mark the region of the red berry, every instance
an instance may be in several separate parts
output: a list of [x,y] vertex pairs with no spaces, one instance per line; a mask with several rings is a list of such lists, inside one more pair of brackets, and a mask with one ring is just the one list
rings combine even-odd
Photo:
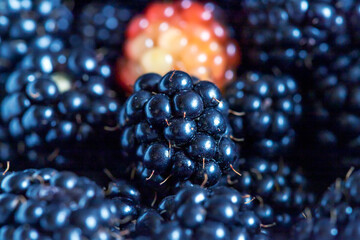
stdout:
[[127,32],[127,38],[124,47],[124,57],[118,65],[119,69],[118,77],[119,83],[124,89],[131,91],[131,86],[139,75],[149,72],[155,72],[162,75],[171,70],[177,69],[185,71],[201,79],[209,80],[214,82],[221,88],[227,80],[231,80],[234,76],[235,70],[240,61],[240,57],[239,50],[235,42],[231,40],[225,26],[215,19],[214,14],[216,7],[212,4],[204,4],[187,0],[183,0],[176,3],[154,3],[148,6],[144,14],[136,17],[130,22]]

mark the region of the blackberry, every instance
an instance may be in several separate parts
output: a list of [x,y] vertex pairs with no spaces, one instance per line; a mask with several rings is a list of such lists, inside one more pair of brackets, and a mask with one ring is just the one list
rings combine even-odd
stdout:
[[90,3],[83,8],[80,14],[78,24],[78,28],[85,42],[91,46],[98,48],[110,48],[109,51],[113,51],[117,52],[121,49],[124,38],[125,28],[127,23],[130,19],[132,15],[132,11],[124,5],[120,4],[112,3],[113,4],[105,3]]
[[241,176],[231,173],[223,177],[220,185],[227,185],[236,189],[240,192],[246,192],[256,197],[258,201],[255,210],[263,224],[270,224],[275,223],[274,232],[288,234],[291,227],[296,221],[304,208],[313,206],[315,199],[314,194],[310,192],[307,179],[300,170],[296,170],[281,162],[277,163],[266,159],[255,157],[244,159],[244,161],[235,165],[237,169],[241,169]]
[[314,60],[319,61],[326,60],[330,51],[343,52],[341,51],[352,49],[353,45],[352,39],[355,32],[350,30],[349,23],[354,22],[358,14],[354,9],[356,4],[355,1],[337,0],[321,1],[297,0],[283,1],[244,1],[241,3],[243,19],[241,27],[239,31],[240,41],[243,47],[244,62],[253,65],[260,65],[266,68],[274,66],[279,67],[285,72],[296,71],[300,74],[303,72],[296,70],[303,67],[311,69],[311,62]]
[[56,170],[47,168],[45,169],[29,169],[22,171],[8,173],[0,179],[0,198],[2,215],[0,219],[0,239],[7,239],[99,239],[104,237],[107,239],[117,239],[120,237],[111,231],[111,227],[117,222],[118,206],[110,200],[105,199],[102,189],[95,183],[87,178],[78,176],[71,172],[59,172]]
[[241,118],[235,114],[231,114],[229,118],[233,129],[233,133],[236,138],[245,138],[246,149],[250,150],[250,154],[255,153],[262,156],[268,157],[272,157],[284,154],[294,142],[295,136],[294,126],[296,122],[300,117],[302,113],[301,96],[298,91],[298,86],[296,80],[292,77],[288,75],[276,75],[253,71],[246,71],[240,76],[238,80],[231,83],[226,87],[225,97],[229,104],[230,109],[240,112],[244,112],[245,116]]
[[112,203],[115,204],[117,210],[116,215],[117,220],[113,227],[113,231],[120,234],[125,237],[131,235],[135,230],[135,222],[139,216],[140,213],[144,207],[143,202],[142,193],[134,186],[128,182],[124,180],[114,180],[108,184],[105,194],[108,199],[111,199]]
[[[36,39],[45,36],[51,36],[54,38],[65,37],[70,33],[73,20],[73,16],[68,6],[61,4],[61,1],[49,1],[45,0],[35,1],[16,1],[5,1],[2,5],[0,12],[0,70],[3,74],[12,70],[16,63],[20,60],[32,49],[36,48],[36,45],[32,43],[37,41]],[[43,43],[46,42],[46,39],[42,39]]]
[[234,189],[226,187],[215,187],[207,190],[195,185],[181,189],[177,194],[166,197],[160,204],[157,211],[151,210],[145,212],[138,218],[136,226],[135,236],[152,236],[149,238],[174,239],[170,237],[179,235],[179,239],[271,239],[270,233],[265,226],[261,222],[258,216],[252,209],[252,203],[250,195],[243,195]]
[[355,2],[353,7],[352,7],[350,12],[348,16],[348,21],[350,26],[350,30],[352,34],[352,40],[354,44],[354,45],[358,46],[360,42],[360,29],[357,23],[359,18],[360,18],[360,3],[356,2]]
[[[98,59],[98,55],[91,49],[83,48],[67,49],[62,47],[62,51],[55,54],[45,51],[27,55],[19,64],[18,68],[10,74],[6,81],[6,94],[1,104],[1,117],[8,130],[10,137],[18,146],[19,154],[31,161],[32,166],[50,166],[78,168],[83,168],[86,160],[86,167],[98,169],[106,154],[105,146],[110,146],[114,139],[112,135],[116,136],[116,132],[111,133],[108,129],[116,126],[119,104],[114,92],[109,89],[106,82],[111,73],[110,66]],[[82,164],[78,159],[85,159]],[[95,160],[100,156],[101,160]],[[100,135],[104,139],[99,139]]]
[[153,73],[145,74],[138,79],[134,87],[134,92],[125,103],[120,112],[120,125],[122,129],[121,142],[123,153],[127,158],[139,161],[138,172],[141,179],[150,184],[159,187],[168,180],[176,182],[188,180],[208,186],[214,185],[219,179],[222,173],[227,171],[238,157],[238,148],[231,138],[231,130],[227,119],[228,111],[227,104],[223,99],[219,90],[213,83],[192,78],[187,73],[180,71],[172,71],[162,76]]
[[353,173],[349,172],[345,180],[338,179],[322,196],[316,208],[308,209],[304,212],[306,219],[304,218],[295,225],[293,229],[293,239],[329,239],[333,240],[344,239],[356,239],[360,237],[359,232],[360,208],[358,196],[358,192],[360,180],[360,171],[356,171]]
[[[327,166],[329,170],[336,168],[336,173],[340,170],[344,173],[352,166],[359,166],[358,155],[360,151],[360,131],[359,126],[360,122],[359,107],[360,102],[359,98],[360,94],[359,74],[360,52],[356,50],[350,52],[339,55],[335,54],[326,63],[316,66],[312,75],[314,84],[314,87],[310,95],[311,107],[309,113],[309,119],[316,123],[310,131],[316,131],[317,141],[311,148],[314,153],[329,153],[326,155],[316,154],[317,162],[321,159],[330,163]],[[324,167],[322,162],[319,164]],[[319,149],[319,142],[321,147]]]

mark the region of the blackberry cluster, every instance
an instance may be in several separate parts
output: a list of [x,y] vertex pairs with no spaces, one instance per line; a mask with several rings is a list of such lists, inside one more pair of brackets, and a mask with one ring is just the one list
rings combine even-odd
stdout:
[[[223,239],[271,239],[270,233],[261,222],[258,216],[252,209],[252,203],[251,198],[248,194],[244,195],[231,188],[225,187],[215,187],[207,190],[195,185],[196,186],[186,187],[182,189],[175,195],[168,196],[160,203],[157,211],[149,210],[141,214],[137,221],[135,235],[139,239]],[[178,238],[174,238],[174,236],[179,236]]]
[[125,158],[134,159],[140,162],[138,171],[144,181],[155,187],[161,185],[168,180],[177,182],[188,180],[208,186],[214,185],[219,179],[223,172],[227,171],[238,157],[238,148],[231,138],[231,129],[227,121],[228,108],[219,90],[213,83],[196,79],[181,71],[172,71],[162,76],[153,73],[145,74],[138,79],[134,87],[134,93],[127,100],[120,112],[120,125],[122,129],[121,144]]
[[315,200],[315,196],[309,190],[307,179],[299,170],[295,170],[291,168],[283,163],[278,163],[261,158],[248,158],[235,167],[239,169],[242,176],[230,173],[224,177],[221,184],[230,186],[236,189],[240,192],[246,192],[256,197],[258,201],[255,210],[263,224],[268,224],[277,223],[274,227],[274,232],[281,233],[288,233],[292,225],[294,224],[305,207],[313,206]]
[[301,96],[298,91],[298,86],[296,80],[292,77],[288,75],[284,75],[266,74],[261,72],[247,71],[242,74],[237,80],[229,84],[226,88],[225,97],[229,105],[230,109],[244,113],[245,117],[240,117],[233,113],[229,118],[233,131],[234,137],[239,138],[245,137],[246,150],[261,156],[270,157],[274,157],[285,153],[293,143],[295,138],[295,133],[294,129],[296,122],[300,117],[302,113]]
[[355,23],[359,18],[360,14],[359,9],[359,3],[355,1],[339,0],[331,0],[327,1],[317,0],[307,0],[275,1],[272,0],[268,1],[241,1],[243,22],[239,31],[241,41],[244,51],[244,62],[248,62],[255,65],[259,64],[264,67],[269,67],[276,66],[287,72],[294,71],[300,67],[311,68],[312,60],[321,61],[326,59],[331,51],[339,52],[348,50],[354,47],[353,43],[358,42],[359,32],[359,28]]
[[[313,106],[310,114],[312,118],[316,122],[317,140],[323,147],[327,147],[327,152],[330,149],[335,149],[341,153],[341,155],[356,159],[360,151],[360,101],[359,97],[360,93],[360,53],[357,49],[346,54],[340,55],[335,55],[327,62],[316,67],[313,73],[314,90],[311,96],[313,102]],[[342,167],[347,169],[351,166],[360,166],[359,159],[347,162],[342,161]]]
[[132,16],[132,11],[128,8],[122,5],[111,3],[113,4],[105,3],[90,3],[83,8],[80,14],[78,24],[79,31],[82,36],[84,41],[91,46],[98,48],[104,48],[102,47],[110,48],[109,50],[116,53],[120,51],[124,38],[124,36],[126,25]]
[[21,1],[16,0],[12,1],[4,1],[0,9],[0,71],[2,77],[6,75],[6,72],[11,71],[18,61],[22,59],[28,52],[35,48],[36,43],[38,40],[43,42],[48,40],[39,40],[43,36],[50,36],[53,38],[57,38],[67,36],[71,30],[73,20],[73,16],[68,6],[61,4],[61,1],[50,1],[44,0],[36,1]]
[[360,207],[359,203],[360,175],[360,171],[356,171],[351,175],[348,174],[347,178],[343,181],[339,179],[324,193],[319,202],[317,207],[313,209],[307,209],[304,213],[306,218],[300,221],[294,226],[293,233],[293,239],[297,240],[316,239],[338,240],[343,239],[356,239],[360,238]]
[[[32,166],[47,166],[51,165],[71,167],[73,170],[84,166],[79,160],[83,158],[89,168],[98,168],[98,162],[92,156],[96,149],[104,149],[113,141],[112,134],[108,129],[117,125],[117,117],[120,106],[113,91],[108,88],[106,82],[111,73],[110,67],[104,62],[99,57],[93,50],[84,48],[67,49],[63,47],[56,54],[46,51],[41,51],[29,54],[19,63],[17,68],[8,77],[5,84],[6,94],[1,104],[1,118],[8,130],[10,137],[18,146],[18,152],[32,162]],[[105,138],[99,140],[99,135]],[[104,154],[103,150],[98,156]]]
[[0,178],[0,208],[1,212],[0,225],[0,239],[52,239],[56,240],[69,239],[119,239],[120,236],[111,231],[111,227],[118,221],[117,215],[120,210],[119,206],[110,200],[105,199],[102,189],[88,178],[78,176],[71,172],[59,172],[53,169],[28,169],[23,171],[8,173]]

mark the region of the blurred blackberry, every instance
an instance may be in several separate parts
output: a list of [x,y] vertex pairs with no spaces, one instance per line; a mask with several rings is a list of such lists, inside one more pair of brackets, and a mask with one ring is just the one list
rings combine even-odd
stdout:
[[349,22],[352,35],[352,40],[354,44],[354,45],[359,46],[360,44],[360,28],[358,23],[360,19],[360,3],[355,1],[354,4],[355,5],[351,7],[351,10],[349,14],[348,15],[348,20]]
[[163,76],[153,73],[145,74],[138,79],[134,86],[134,92],[126,101],[120,112],[120,125],[122,129],[121,144],[123,153],[126,158],[131,160],[133,165],[138,162],[137,172],[141,180],[154,188],[170,186],[177,182],[188,180],[208,186],[214,185],[219,179],[221,174],[229,170],[234,162],[239,157],[238,148],[231,138],[231,128],[228,123],[227,117],[229,110],[219,90],[213,83],[192,78],[187,73],[180,71],[171,71]]
[[7,162],[9,162],[16,158],[16,150],[14,146],[11,142],[11,139],[10,139],[7,127],[5,127],[3,123],[0,122],[0,165],[4,165],[3,166],[4,169]]
[[104,159],[108,157],[111,153],[108,147],[117,145],[112,135],[117,133],[108,130],[117,125],[117,117],[119,105],[114,92],[108,88],[106,82],[111,73],[111,69],[93,50],[85,48],[63,49],[59,52],[53,53],[47,51],[30,53],[18,64],[18,68],[10,74],[6,81],[6,95],[1,104],[1,117],[10,134],[11,139],[17,143],[19,152],[32,162],[32,166],[54,166],[74,169],[93,168],[98,169]]
[[351,29],[348,22],[354,22],[359,14],[354,9],[356,5],[355,1],[339,0],[329,0],[325,1],[319,0],[303,0],[277,1],[271,0],[269,1],[241,1],[241,8],[242,24],[239,28],[240,42],[243,50],[244,63],[248,63],[268,67],[275,66],[279,67],[285,72],[297,72],[302,75],[302,72],[297,70],[303,67],[310,68],[313,60],[320,61],[327,59],[329,51],[342,51],[352,49],[352,36],[358,28]]
[[339,179],[325,191],[316,208],[304,210],[306,218],[298,222],[293,228],[293,239],[297,240],[314,239],[327,239],[331,240],[350,239],[356,239],[360,238],[360,203],[358,198],[360,182],[360,172],[358,171],[351,174],[351,170],[347,175],[346,179],[342,181]]
[[0,10],[0,71],[2,75],[11,70],[20,59],[36,46],[30,43],[37,41],[35,39],[45,35],[51,35],[52,38],[67,37],[71,30],[73,20],[73,16],[69,7],[57,0],[51,1],[44,0],[34,1],[23,1],[16,0],[12,1],[3,1]]
[[84,239],[119,239],[121,236],[111,231],[111,227],[118,221],[119,206],[110,200],[105,199],[102,189],[88,178],[78,176],[71,172],[59,172],[53,169],[30,169],[23,171],[8,173],[0,178],[0,207],[2,214],[0,220],[0,239]]
[[121,49],[122,44],[124,39],[124,35],[127,22],[129,21],[132,16],[132,12],[122,4],[111,3],[91,3],[84,7],[79,17],[78,27],[79,31],[84,39],[84,41],[94,47],[99,48],[99,47],[110,48],[109,51],[114,51],[118,53]]
[[230,109],[244,113],[245,117],[239,117],[237,113],[229,115],[230,123],[233,129],[233,135],[237,138],[245,138],[244,142],[249,155],[257,155],[269,157],[277,156],[286,153],[293,143],[295,138],[295,133],[294,128],[297,121],[300,117],[302,113],[301,96],[298,91],[297,83],[294,78],[288,75],[265,74],[261,72],[247,71],[242,74],[237,80],[229,84],[226,88],[225,97],[229,104]]
[[278,163],[261,158],[248,158],[236,165],[236,169],[240,169],[241,176],[231,173],[223,177],[220,185],[227,185],[236,189],[240,192],[246,192],[256,197],[258,201],[255,210],[263,224],[268,224],[277,223],[273,228],[274,232],[287,234],[305,207],[312,207],[315,200],[314,194],[310,192],[307,179],[300,170],[296,170],[287,165],[282,162]]
[[[319,142],[325,151],[320,150],[321,153],[327,152],[332,156],[332,160],[327,159],[327,165],[336,168],[337,175],[341,169],[343,174],[352,166],[360,166],[360,162],[358,158],[360,151],[360,81],[360,53],[357,49],[348,53],[339,55],[335,55],[328,61],[318,65],[314,70],[313,75],[314,88],[310,96],[312,107],[309,112],[310,120],[314,121],[309,131],[316,132],[317,140],[316,144],[311,145],[314,152],[319,151]],[[320,165],[323,165],[323,161]]]
[[136,226],[135,236],[147,236],[151,239],[169,239],[176,234],[181,239],[265,239],[271,239],[267,226],[262,224],[258,216],[252,209],[253,205],[251,200],[251,196],[242,194],[232,188],[224,187],[217,187],[207,190],[195,185],[181,189],[176,195],[169,196],[162,200],[158,207],[158,211],[151,210],[145,211],[140,216],[137,221]]

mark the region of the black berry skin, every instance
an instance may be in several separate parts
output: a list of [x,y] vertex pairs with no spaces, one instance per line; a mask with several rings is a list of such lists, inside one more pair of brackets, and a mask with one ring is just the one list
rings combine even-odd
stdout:
[[360,133],[359,125],[360,121],[359,108],[360,98],[359,72],[360,52],[356,50],[337,55],[333,54],[328,60],[315,66],[312,75],[312,79],[314,86],[309,94],[310,106],[308,113],[309,119],[313,122],[312,127],[308,130],[314,132],[316,137],[309,147],[314,154],[313,158],[319,168],[324,159],[329,162],[328,171],[345,174],[351,166],[360,166],[358,155],[360,151],[359,139]]
[[[345,239],[355,239],[359,238],[359,218],[360,208],[358,196],[360,173],[359,171],[355,171],[344,180],[339,179],[326,190],[323,194],[315,207],[308,209],[304,212],[307,216],[311,215],[313,217],[299,220],[293,227],[293,239],[299,240],[300,239],[330,239],[334,240]],[[336,220],[334,220],[334,214],[336,214]]]
[[181,188],[175,195],[171,195],[166,197],[161,200],[156,211],[145,210],[138,219],[136,229],[132,234],[138,238],[148,236],[152,239],[156,238],[165,239],[175,239],[173,238],[163,238],[165,235],[180,236],[184,239],[265,239],[265,240],[272,239],[271,234],[264,229],[257,213],[253,210],[254,206],[249,199],[250,195],[241,193],[230,187],[213,187],[206,189],[194,185]]
[[[52,166],[82,170],[83,167],[96,168],[104,164],[102,159],[90,161],[92,154],[86,155],[91,151],[82,152],[81,149],[94,149],[95,152],[106,145],[110,146],[112,141],[105,136],[111,137],[115,132],[110,133],[107,128],[115,127],[117,123],[117,117],[120,105],[115,93],[109,87],[107,82],[111,74],[110,66],[103,60],[98,60],[100,56],[96,51],[86,48],[72,48],[68,49],[64,46],[58,46],[62,48],[54,54],[47,50],[30,52],[8,76],[5,83],[5,94],[2,100],[0,109],[1,121],[6,126],[7,136],[14,144],[23,146],[23,150],[16,153],[26,159],[29,165],[41,167],[46,166]],[[95,143],[100,135],[108,144]],[[77,161],[84,158],[88,163],[84,165]],[[85,154],[81,158],[74,155]]]
[[138,219],[139,215],[145,207],[144,208],[143,201],[144,200],[143,196],[144,191],[139,191],[140,188],[137,187],[124,180],[116,180],[109,183],[105,191],[106,198],[110,199],[115,206],[116,210],[116,215],[117,221],[113,222],[113,227],[112,231],[118,234],[120,234],[124,237],[128,237],[135,229],[134,221]]
[[[216,184],[222,173],[228,170],[238,157],[238,147],[230,138],[232,133],[228,118],[228,106],[222,97],[218,88],[212,82],[200,81],[194,83],[193,78],[183,71],[171,71],[162,77],[156,74],[149,73],[139,77],[134,87],[134,92],[128,99],[120,111],[119,121],[122,131],[120,139],[122,150],[124,155],[134,159],[134,163],[138,162],[138,173],[145,182],[155,187],[171,185],[170,182],[179,182],[188,180],[208,186]],[[165,184],[168,180],[169,184]]]
[[298,70],[311,70],[313,61],[325,61],[332,51],[340,53],[351,49],[359,45],[359,28],[354,26],[355,19],[358,19],[359,13],[357,10],[359,4],[355,1],[325,1],[295,0],[293,1],[249,1],[239,2],[237,8],[241,13],[240,26],[236,29],[239,35],[240,43],[244,50],[243,52],[244,62],[254,66],[260,66],[266,69],[273,67],[279,68],[284,72],[296,72],[300,74],[305,73]]
[[294,129],[296,122],[301,116],[302,113],[301,96],[298,91],[297,82],[291,76],[285,75],[275,75],[258,72],[249,71],[243,73],[238,80],[233,82],[228,85],[225,97],[229,104],[230,109],[244,113],[245,117],[239,117],[235,114],[231,114],[229,118],[235,138],[244,138],[251,152],[261,156],[270,157],[278,156],[280,154],[284,154],[291,146],[294,141],[295,135]]
[[103,191],[98,185],[87,178],[78,176],[71,172],[62,172],[52,169],[26,169],[28,170],[8,173],[0,179],[0,198],[2,215],[0,219],[0,239],[78,239],[83,238],[96,239],[96,236],[102,236],[108,239],[115,239],[116,234],[111,232],[113,223],[118,221],[120,208],[111,200],[105,199]]
[[16,65],[23,58],[29,53],[35,50],[48,50],[51,52],[56,52],[59,44],[63,44],[62,37],[69,35],[72,25],[74,17],[70,9],[59,1],[48,1],[43,0],[35,2],[29,0],[25,3],[13,4],[13,1],[5,1],[0,12],[1,21],[0,26],[0,36],[1,40],[0,51],[0,70],[1,74],[7,75]]
[[220,184],[234,188],[240,192],[257,196],[258,202],[255,207],[254,210],[263,224],[270,224],[277,223],[273,228],[273,232],[280,233],[289,234],[294,223],[298,220],[300,215],[304,208],[313,206],[315,203],[315,196],[310,190],[309,181],[300,170],[297,170],[283,163],[279,163],[263,158],[254,157],[246,158],[244,162],[234,166],[236,169],[240,169],[241,176],[232,172],[223,178]]

